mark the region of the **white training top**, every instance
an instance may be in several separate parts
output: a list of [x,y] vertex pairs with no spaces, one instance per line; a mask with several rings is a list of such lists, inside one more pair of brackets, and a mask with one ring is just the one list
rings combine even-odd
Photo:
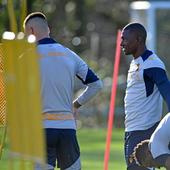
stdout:
[[[132,60],[128,73],[127,84],[126,92],[124,100],[125,106],[125,131],[128,132],[128,131],[143,130],[147,129],[153,126],[156,122],[160,121],[162,113],[162,99],[161,95],[165,89],[166,88],[162,88],[162,85],[166,83],[166,84],[169,83],[166,76],[165,67],[163,63],[157,55],[152,52],[148,50],[146,50],[144,54],[137,58]],[[170,94],[170,90],[166,90],[168,91],[164,92],[166,95],[166,93]],[[159,85],[160,87],[158,91],[158,89]],[[170,87],[170,84],[167,85]]]
[[152,135],[150,139],[150,141],[149,145],[153,158],[155,158],[161,155],[166,154],[170,154],[170,150],[169,150],[168,146],[170,142],[170,113],[168,113],[161,121],[160,123]]
[[[81,105],[85,104],[90,99],[99,91],[100,91],[102,87],[102,83],[101,81],[88,66],[81,58],[72,51],[58,43],[50,38],[44,38],[38,42],[37,49],[40,56],[40,60],[41,82],[41,91],[43,107],[43,113],[53,113],[51,114],[61,113],[65,115],[73,113],[73,93],[75,77],[77,76],[87,87],[83,93],[76,99]],[[73,129],[76,129],[75,120],[44,120],[44,127],[47,128]]]

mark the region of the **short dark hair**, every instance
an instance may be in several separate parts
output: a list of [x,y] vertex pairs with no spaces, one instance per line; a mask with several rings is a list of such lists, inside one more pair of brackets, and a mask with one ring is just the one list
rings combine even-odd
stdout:
[[149,141],[150,140],[145,140],[143,141],[138,144],[137,145],[134,149],[134,151],[131,156],[131,159],[137,161],[135,162],[141,166],[147,161],[147,159],[145,155],[146,155],[146,149],[148,149],[149,145],[148,147]]
[[142,24],[138,23],[133,22],[135,23],[130,23],[123,28],[123,30],[128,30],[137,32],[137,33],[143,40],[145,42],[147,37],[147,33],[145,28]]
[[37,17],[40,18],[45,19],[43,20],[47,21],[47,19],[45,15],[41,12],[32,12],[34,13],[30,13],[25,19],[23,23],[23,27],[25,27],[25,26],[28,22],[29,20]]

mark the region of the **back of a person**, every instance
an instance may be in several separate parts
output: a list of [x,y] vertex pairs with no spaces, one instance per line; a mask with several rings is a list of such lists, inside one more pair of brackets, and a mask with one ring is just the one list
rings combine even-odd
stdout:
[[[76,56],[75,58],[72,52],[63,46],[57,43],[52,39],[48,38],[47,38],[40,41],[39,42],[38,48],[38,52],[40,55],[40,59],[41,81],[41,91],[43,106],[43,113],[57,113],[67,115],[72,114],[73,89],[76,70]],[[46,120],[45,127],[66,128],[76,129],[75,128],[75,124],[74,120],[58,120],[54,121]]]
[[[26,35],[35,35],[37,42],[37,50],[40,56],[39,60],[41,80],[41,90],[43,111],[43,120],[45,131],[46,142],[47,164],[47,169],[54,170],[56,166],[56,160],[57,162],[57,167],[61,169],[68,169],[81,170],[80,152],[76,134],[76,117],[78,113],[78,109],[87,102],[99,92],[102,88],[102,82],[97,76],[81,58],[72,51],[59,44],[49,36],[50,32],[46,16],[40,12],[30,13],[25,19],[24,22],[24,28]],[[77,76],[87,87],[73,102],[73,92],[75,76]],[[41,169],[38,164],[36,167],[37,170]]]
[[59,44],[54,43],[56,44],[41,44],[38,46],[38,50],[41,56],[40,60],[41,76],[42,87],[43,105],[43,112],[48,112],[52,111],[61,112],[72,112],[72,92],[74,84],[75,69],[75,63],[72,57],[67,55],[66,50],[64,47]]

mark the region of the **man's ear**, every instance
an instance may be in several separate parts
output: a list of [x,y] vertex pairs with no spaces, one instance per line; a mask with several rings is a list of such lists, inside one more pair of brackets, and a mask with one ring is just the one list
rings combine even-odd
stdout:
[[33,35],[34,35],[34,31],[33,27],[30,27],[31,33]]
[[138,36],[137,39],[137,41],[141,43],[142,41],[143,43],[143,38],[140,36]]
[[50,30],[48,26],[48,34],[50,34]]

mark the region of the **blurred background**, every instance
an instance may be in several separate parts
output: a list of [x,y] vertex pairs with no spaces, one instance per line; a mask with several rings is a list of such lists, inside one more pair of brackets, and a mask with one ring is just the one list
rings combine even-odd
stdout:
[[[148,32],[148,46],[157,53],[166,64],[167,69],[169,72],[170,49],[167,47],[170,42],[170,26],[169,22],[170,10],[170,1],[161,1],[157,0],[153,1],[143,1],[121,0],[42,0],[29,0],[27,3],[27,13],[38,11],[42,11],[47,15],[51,32],[51,36],[59,42],[73,50],[83,58],[97,73],[104,83],[104,89],[98,96],[83,107],[80,111],[80,115],[81,125],[92,127],[106,127],[107,123],[107,117],[109,105],[112,81],[112,77],[116,42],[116,37],[118,29],[122,29],[125,25],[132,21],[137,21],[144,24]],[[122,54],[121,57],[118,82],[115,113],[115,122],[114,126],[119,127],[123,127],[124,116],[123,101],[124,93],[126,85],[126,76],[131,58]],[[7,0],[1,0],[0,7],[0,35],[6,30],[10,30],[9,19],[7,7]],[[20,14],[20,7],[23,4],[18,0],[13,0],[16,15],[18,23],[22,24]],[[81,83],[77,80],[75,91],[82,87]],[[163,111],[166,112],[166,105]]]
[[[117,32],[130,22],[140,22],[146,27],[148,34],[147,44],[150,49],[156,52],[165,63],[169,75],[170,72],[170,50],[169,46],[170,42],[170,25],[169,21],[170,11],[170,0],[161,1],[163,0],[138,1],[128,0],[42,0],[27,0],[27,14],[37,11],[41,11],[47,16],[51,32],[51,36],[58,42],[70,48],[83,58],[98,75],[103,80],[104,88],[101,93],[97,95],[94,99],[80,109],[79,122],[79,128],[93,128],[95,129],[102,128],[101,134],[94,138],[94,147],[96,140],[102,140],[104,144],[109,109],[113,70],[116,45]],[[118,82],[115,110],[114,127],[117,128],[124,128],[124,104],[123,100],[126,86],[126,77],[130,62],[132,58],[123,54],[121,54]],[[5,31],[10,31],[9,17],[7,7],[7,0],[0,0],[0,36]],[[89,157],[89,154],[86,155],[87,148],[83,144],[88,142],[86,137],[85,141],[83,136],[88,136],[92,139],[94,134],[99,132],[94,130],[90,137],[89,130],[84,130],[80,135],[79,139],[82,146],[84,157]],[[22,5],[21,0],[13,0],[15,12],[17,19],[18,25],[22,25],[22,20],[20,16],[20,9]],[[114,141],[123,142],[123,130],[121,129],[113,134]],[[76,80],[75,93],[75,98],[84,87],[79,80]],[[120,155],[119,154],[115,156],[115,160],[119,159],[120,163],[123,159],[123,146],[114,145],[115,149],[119,147]],[[164,109],[163,113],[167,113],[167,108],[164,102]],[[90,170],[98,170],[95,168],[90,168]],[[19,26],[18,27],[19,31],[22,31]],[[104,147],[101,152],[104,153]],[[96,149],[96,153],[100,151]],[[101,155],[101,163],[103,159]]]

